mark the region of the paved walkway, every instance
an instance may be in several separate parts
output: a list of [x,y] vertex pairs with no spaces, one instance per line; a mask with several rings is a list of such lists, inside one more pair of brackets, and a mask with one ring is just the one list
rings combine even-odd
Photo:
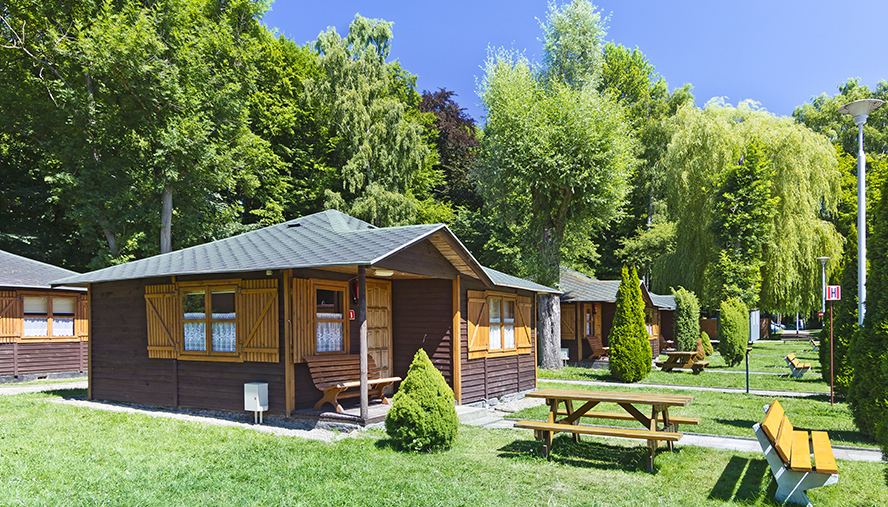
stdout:
[[8,384],[0,384],[0,395],[14,395],[28,393],[67,389],[87,389],[87,381],[60,382],[56,381],[51,381],[44,383],[40,383],[24,385]]

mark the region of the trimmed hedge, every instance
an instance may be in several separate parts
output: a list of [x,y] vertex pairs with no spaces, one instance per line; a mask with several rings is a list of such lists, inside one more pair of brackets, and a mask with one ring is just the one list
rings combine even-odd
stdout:
[[652,353],[645,321],[644,308],[640,286],[640,281],[634,268],[630,274],[627,268],[623,266],[621,281],[616,300],[616,311],[611,331],[608,339],[609,343],[609,363],[611,375],[622,382],[636,382],[644,379],[651,372]]
[[704,350],[707,357],[712,355],[714,353],[714,349],[709,336],[705,331],[701,331],[700,337],[703,344]]
[[719,351],[728,366],[740,364],[745,356],[749,335],[749,319],[747,306],[737,298],[731,298],[721,303],[718,329]]
[[454,394],[439,371],[434,366],[424,350],[420,348],[409,368],[408,373],[394,397],[385,421],[386,432],[402,449],[416,451],[426,451],[446,449],[450,447],[457,435],[459,422],[454,403]]
[[683,351],[692,351],[696,350],[696,344],[701,332],[699,323],[700,313],[700,307],[698,299],[694,293],[680,286],[677,290],[673,289],[672,292],[675,298],[676,307],[674,321],[674,338],[676,350]]

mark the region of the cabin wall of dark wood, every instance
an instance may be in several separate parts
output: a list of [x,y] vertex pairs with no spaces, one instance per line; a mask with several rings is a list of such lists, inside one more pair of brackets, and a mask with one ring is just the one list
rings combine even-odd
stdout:
[[86,342],[40,342],[36,343],[0,344],[0,376],[21,375],[37,375],[53,373],[85,372],[87,368]]
[[[536,311],[537,307],[536,296],[533,292],[503,288],[489,289],[479,282],[463,278],[460,285],[461,325],[462,403],[467,404],[536,388]],[[531,314],[531,329],[533,348],[532,353],[519,355],[468,359],[468,327],[466,319],[469,290],[495,290],[499,292],[511,292],[523,296],[531,297],[534,301],[534,310]]]
[[[269,386],[269,412],[279,414],[285,411],[284,370],[283,363],[246,363],[152,359],[147,356],[147,321],[145,297],[145,286],[171,282],[169,278],[101,283],[91,285],[92,393],[93,399],[163,406],[199,408],[215,410],[243,411],[243,384],[249,382],[267,382]],[[268,278],[263,272],[236,275],[244,279]],[[283,359],[283,318],[280,332],[281,354]],[[234,278],[230,274],[202,278],[209,279]],[[283,299],[280,288],[279,296],[281,316]]]
[[393,375],[405,378],[410,364],[419,348],[424,349],[433,363],[452,387],[452,347],[451,338],[453,323],[452,281],[436,279],[422,279],[418,280],[392,280],[392,321]]
[[659,314],[660,316],[660,333],[666,341],[674,341],[674,311],[666,310],[660,310]]
[[612,328],[616,310],[616,303],[603,302],[601,305],[601,319],[602,339],[604,347],[609,347],[609,336]]

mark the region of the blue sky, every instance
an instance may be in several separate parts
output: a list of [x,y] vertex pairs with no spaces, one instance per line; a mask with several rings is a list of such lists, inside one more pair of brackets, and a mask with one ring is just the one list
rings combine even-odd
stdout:
[[[888,22],[888,0],[749,0],[735,1],[689,0],[601,0],[595,3],[610,19],[606,39],[641,50],[672,89],[691,82],[698,106],[718,96],[735,105],[742,100],[751,98],[776,115],[789,115],[797,106],[822,93],[836,94],[838,85],[855,76],[873,89],[879,80],[888,80],[888,48],[884,36]],[[397,0],[330,0],[319,2],[275,0],[263,22],[298,43],[313,42],[321,32],[332,26],[343,36],[355,14],[394,22],[391,58],[399,60],[404,68],[418,76],[418,91],[446,88],[459,94],[456,100],[475,119],[484,122],[477,91],[488,47],[507,47],[522,51],[533,61],[541,60],[540,21],[546,17],[547,1],[489,0],[433,2]]]

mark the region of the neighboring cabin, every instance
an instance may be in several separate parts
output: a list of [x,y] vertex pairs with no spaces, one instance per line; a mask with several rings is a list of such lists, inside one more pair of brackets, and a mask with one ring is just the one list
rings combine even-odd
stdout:
[[[621,282],[617,280],[598,280],[565,267],[561,267],[560,275],[561,305],[561,347],[569,349],[569,362],[578,362],[588,358],[593,353],[589,342],[608,347],[608,340],[616,310],[616,297]],[[661,339],[672,340],[675,303],[674,296],[663,296],[650,293],[642,282],[641,287],[642,296],[645,306],[645,321],[654,358],[659,354],[659,343]]]
[[[459,403],[472,403],[536,388],[535,294],[559,292],[479,265],[447,227],[442,224],[379,228],[333,209],[225,239],[60,280],[54,283],[88,285],[91,301],[91,325],[89,398],[154,405],[238,411],[243,409],[243,384],[250,382],[268,382],[270,413],[285,414],[312,406],[323,395],[313,384],[304,356],[355,354],[359,353],[359,328],[352,316],[366,303],[368,350],[383,377],[404,376],[415,353],[422,347],[451,386]],[[360,294],[357,282],[360,267],[366,274],[366,294]]]
[[0,382],[9,382],[78,375],[87,369],[87,320],[88,315],[86,291],[82,288],[66,287],[52,288],[49,283],[56,279],[78,275],[74,272],[0,250]]

